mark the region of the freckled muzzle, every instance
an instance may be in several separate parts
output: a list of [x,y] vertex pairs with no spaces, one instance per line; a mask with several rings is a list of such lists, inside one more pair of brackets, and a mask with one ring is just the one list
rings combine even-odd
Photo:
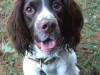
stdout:
[[47,20],[42,20],[44,21],[40,22],[35,31],[36,33],[35,37],[36,35],[34,42],[35,40],[35,43],[40,50],[45,53],[49,54],[56,49],[59,44],[58,41],[61,41],[58,39],[61,39],[60,36],[59,30],[60,31],[58,26],[56,22],[55,21],[50,19],[51,20],[45,19]]

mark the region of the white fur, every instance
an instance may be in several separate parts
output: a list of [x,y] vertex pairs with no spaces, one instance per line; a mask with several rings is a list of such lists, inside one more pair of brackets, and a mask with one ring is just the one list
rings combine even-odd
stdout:
[[[76,55],[74,51],[74,50],[71,49],[71,54],[70,52],[66,52],[64,49],[59,56],[56,56],[57,51],[55,54],[53,54],[56,58],[57,57],[55,61],[52,63],[47,65],[43,64],[42,63],[42,68],[40,66],[40,64],[29,59],[28,58],[29,55],[32,55],[29,53],[27,53],[27,57],[26,55],[23,62],[23,67],[24,75],[40,75],[40,70],[42,69],[46,74],[49,75],[79,75],[80,70],[78,68],[76,65],[77,61]],[[36,58],[42,58],[49,57],[47,58],[52,57],[52,54],[51,55],[47,55],[41,52],[40,54],[39,50],[36,54]],[[32,56],[33,58],[35,57],[33,56]]]

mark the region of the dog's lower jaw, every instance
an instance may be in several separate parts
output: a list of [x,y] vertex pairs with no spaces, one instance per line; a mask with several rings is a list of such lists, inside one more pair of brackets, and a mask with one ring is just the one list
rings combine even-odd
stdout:
[[23,63],[23,67],[24,75],[41,75],[40,72],[42,70],[47,74],[45,75],[79,75],[80,70],[78,68],[76,65],[77,61],[76,55],[74,51],[75,50],[70,50],[73,52],[69,53],[71,52],[65,52],[67,51],[63,50],[60,55],[59,58],[58,58],[53,62],[52,63],[47,65],[45,64],[42,65],[42,67],[41,69],[40,64],[33,61],[27,58],[29,57],[25,56]]

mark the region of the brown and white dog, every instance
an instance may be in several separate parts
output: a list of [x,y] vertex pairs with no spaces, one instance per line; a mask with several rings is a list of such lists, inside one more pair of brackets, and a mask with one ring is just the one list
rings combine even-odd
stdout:
[[79,7],[74,0],[16,0],[15,5],[10,16],[9,17],[8,22],[6,27],[7,29],[8,34],[15,48],[21,53],[25,55],[23,62],[23,67],[24,75],[79,75],[79,73],[80,71],[76,65],[77,61],[77,58],[75,52],[76,47],[80,40],[80,32],[83,25],[83,18]]

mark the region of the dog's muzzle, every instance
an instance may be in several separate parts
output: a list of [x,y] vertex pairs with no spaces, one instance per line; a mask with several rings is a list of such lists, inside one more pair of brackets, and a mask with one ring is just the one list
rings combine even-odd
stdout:
[[43,32],[49,34],[53,32],[56,28],[57,25],[56,22],[53,21],[53,20],[45,19],[47,20],[43,20],[38,26],[39,29]]

